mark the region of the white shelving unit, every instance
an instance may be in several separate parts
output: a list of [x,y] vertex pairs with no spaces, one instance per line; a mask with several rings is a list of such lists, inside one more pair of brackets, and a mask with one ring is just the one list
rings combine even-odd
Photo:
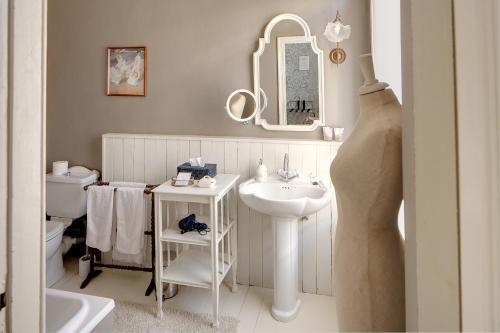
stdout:
[[[157,298],[157,313],[159,317],[163,317],[162,305],[163,299],[163,293],[162,283],[170,283],[187,286],[211,289],[213,306],[213,326],[218,328],[219,296],[219,287],[228,272],[232,270],[232,290],[236,291],[237,250],[236,185],[240,175],[221,174],[215,177],[217,183],[215,187],[211,189],[194,187],[173,187],[170,180],[153,190],[155,197],[156,259],[156,270],[155,274]],[[208,216],[197,216],[196,220],[207,224],[211,230],[204,236],[195,231],[181,234],[177,224],[179,220],[186,216],[177,216],[171,221],[171,210],[174,205],[180,203],[194,203],[208,206],[210,212]],[[166,250],[166,261],[162,256]],[[175,259],[172,258],[172,252],[175,252]]]

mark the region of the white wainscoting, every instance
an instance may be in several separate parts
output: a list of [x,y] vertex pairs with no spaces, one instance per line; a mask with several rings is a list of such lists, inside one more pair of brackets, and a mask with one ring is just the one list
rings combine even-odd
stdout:
[[[290,167],[307,175],[311,173],[318,176],[333,189],[329,173],[330,165],[339,147],[339,143],[322,141],[249,138],[154,135],[120,134],[104,134],[102,138],[102,163],[103,181],[134,181],[155,184],[162,183],[176,174],[176,167],[191,157],[202,156],[205,162],[217,163],[218,173],[226,173],[241,174],[241,182],[252,177],[261,157],[268,168],[269,173],[273,173],[282,166],[284,153],[288,153],[290,157]],[[325,295],[332,295],[333,240],[337,219],[337,212],[334,195],[331,204],[299,225],[299,284],[304,292]],[[238,216],[238,283],[273,288],[272,227],[270,217],[251,210],[240,199],[237,206]],[[179,208],[187,213],[188,206]],[[190,211],[198,208],[189,206]]]

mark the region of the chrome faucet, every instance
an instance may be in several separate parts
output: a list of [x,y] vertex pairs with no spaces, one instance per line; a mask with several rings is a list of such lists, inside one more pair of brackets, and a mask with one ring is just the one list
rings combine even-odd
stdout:
[[282,169],[278,171],[278,175],[283,181],[287,182],[297,177],[298,177],[298,173],[296,171],[294,172],[290,172],[289,167],[289,157],[288,153],[285,153],[283,163],[283,169]]
[[283,167],[283,171],[288,174],[289,168],[289,158],[288,153],[285,153],[284,158]]

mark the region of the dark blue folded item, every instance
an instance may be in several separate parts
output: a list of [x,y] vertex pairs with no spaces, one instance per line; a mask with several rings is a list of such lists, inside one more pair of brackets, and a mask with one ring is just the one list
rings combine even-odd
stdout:
[[190,215],[184,218],[179,221],[178,226],[181,231],[181,234],[192,231],[197,230],[201,235],[205,235],[210,230],[207,225],[208,224],[196,222],[196,215],[194,214],[190,214]]

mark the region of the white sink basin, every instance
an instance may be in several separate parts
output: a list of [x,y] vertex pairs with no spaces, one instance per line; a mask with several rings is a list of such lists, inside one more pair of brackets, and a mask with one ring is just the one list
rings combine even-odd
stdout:
[[281,217],[293,217],[297,218],[313,214],[325,207],[330,202],[331,194],[327,188],[320,182],[316,185],[311,184],[309,178],[296,179],[287,183],[282,181],[277,178],[271,178],[266,182],[256,182],[253,178],[239,185],[239,190],[240,196],[243,202],[249,207],[261,213]]
[[261,213],[272,216],[274,245],[274,297],[271,311],[272,315],[276,320],[285,322],[295,319],[301,303],[298,297],[298,218],[316,213],[328,205],[331,200],[331,192],[320,182],[313,184],[308,177],[299,178],[285,183],[275,176],[266,182],[256,182],[253,178],[239,185],[239,194],[243,202],[249,207]]

